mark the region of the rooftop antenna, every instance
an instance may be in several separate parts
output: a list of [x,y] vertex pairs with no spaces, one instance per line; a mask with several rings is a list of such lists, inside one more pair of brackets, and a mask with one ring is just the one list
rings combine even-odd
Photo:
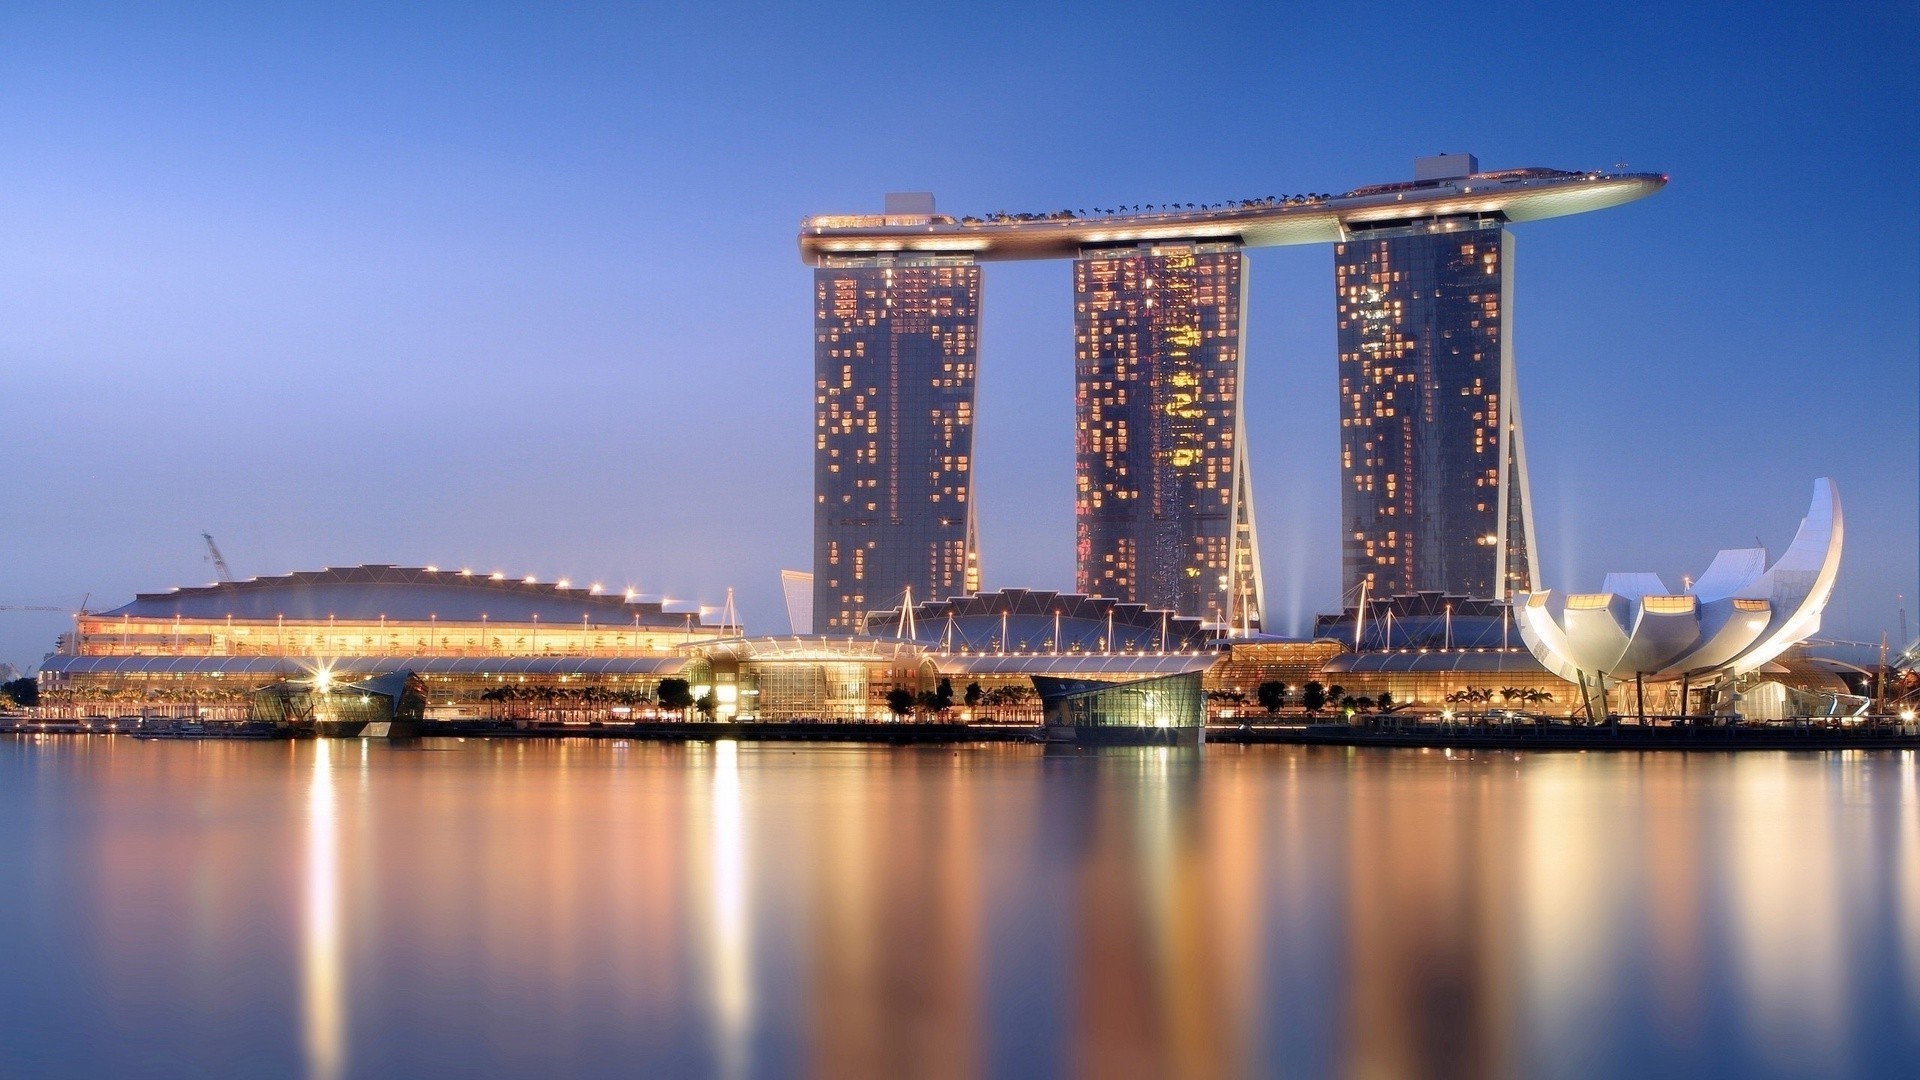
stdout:
[[202,535],[210,561],[215,565],[219,583],[232,583],[234,579],[233,575],[214,539],[210,533],[203,531]]
[[1907,614],[1904,604],[1904,596],[1897,593],[1897,598],[1900,632],[1900,641],[1903,648],[1909,643]]

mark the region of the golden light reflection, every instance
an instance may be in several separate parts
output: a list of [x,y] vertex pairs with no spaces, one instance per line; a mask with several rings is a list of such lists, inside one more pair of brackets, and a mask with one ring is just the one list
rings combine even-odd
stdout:
[[1555,1034],[1572,1039],[1582,1038],[1582,1019],[1605,1004],[1600,994],[1609,986],[1615,957],[1608,951],[1634,883],[1626,874],[1633,854],[1614,850],[1616,842],[1633,843],[1631,823],[1618,819],[1618,808],[1609,797],[1612,782],[1594,776],[1591,759],[1584,755],[1543,755],[1528,764],[1533,781],[1524,787],[1523,894],[1524,938],[1520,955],[1525,966],[1530,1005]]
[[309,1077],[324,1080],[342,1075],[346,1049],[342,977],[342,947],[340,921],[338,832],[335,791],[331,769],[331,740],[319,739],[313,742],[313,760],[308,795],[303,964],[304,1045]]
[[1346,1046],[1350,1073],[1367,1076],[1420,1076],[1444,1061],[1446,1070],[1466,1077],[1518,1074],[1520,1000],[1511,973],[1520,963],[1513,929],[1525,920],[1515,901],[1525,896],[1514,824],[1524,812],[1515,802],[1522,792],[1503,780],[1506,769],[1497,757],[1449,762],[1441,754],[1352,756],[1343,789],[1346,838],[1341,848],[1345,914]]
[[1897,878],[1901,948],[1905,961],[1905,974],[1909,999],[1920,1003],[1920,752],[1908,750],[1900,753],[1898,787],[1900,796],[1895,805],[1901,810],[1898,837],[1891,862],[1896,866],[1909,868]]
[[711,792],[711,852],[713,1004],[718,1039],[717,1056],[724,1076],[747,1076],[749,1035],[752,1013],[750,917],[748,908],[747,845],[742,809],[737,742],[724,740],[715,743]]
[[1777,1068],[1803,1073],[1826,1068],[1838,1046],[1846,1008],[1841,867],[1834,854],[1834,833],[1843,827],[1831,813],[1834,794],[1820,778],[1804,776],[1810,761],[1794,754],[1755,754],[1733,760],[1730,860],[1731,929],[1738,943],[1739,988],[1746,999],[1755,1037]]

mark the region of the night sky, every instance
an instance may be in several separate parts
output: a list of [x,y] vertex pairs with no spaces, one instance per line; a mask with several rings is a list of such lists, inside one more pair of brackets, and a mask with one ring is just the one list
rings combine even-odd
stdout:
[[[777,572],[811,565],[811,277],[794,244],[804,214],[876,210],[884,191],[927,189],[953,214],[1265,197],[1408,179],[1415,155],[1468,150],[1486,167],[1627,168],[1670,173],[1665,192],[1607,212],[1517,226],[1515,337],[1544,585],[1593,589],[1610,569],[1698,574],[1718,547],[1787,544],[1818,475],[1834,476],[1846,505],[1848,546],[1826,632],[1847,639],[1897,635],[1896,593],[1920,616],[1920,233],[1912,51],[1920,30],[1913,5],[1282,5],[1028,6],[542,5],[9,5],[0,14],[0,458],[9,494],[0,524],[0,604],[115,605],[142,591],[213,580],[198,534],[210,530],[241,577],[372,561],[494,569],[718,604],[733,585],[750,632],[785,631]],[[1331,249],[1254,251],[1248,323],[1248,429],[1272,629],[1298,631],[1338,601],[1336,381]],[[976,472],[986,586],[1072,587],[1072,314],[1066,262],[987,266]],[[70,621],[60,614],[0,612],[0,660],[31,668]]]

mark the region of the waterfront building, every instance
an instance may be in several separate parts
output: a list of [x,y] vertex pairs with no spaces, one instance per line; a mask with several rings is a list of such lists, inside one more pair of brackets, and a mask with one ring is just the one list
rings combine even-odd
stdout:
[[[972,484],[973,435],[981,275],[967,255],[883,253],[825,258],[815,271],[815,502],[812,628],[823,633],[847,633],[859,627],[867,610],[895,605],[910,586],[918,597],[935,597],[976,590],[979,570]],[[892,196],[883,220],[901,226],[931,220],[932,198]]]
[[[850,453],[866,452],[865,465],[892,464],[897,445],[859,438],[891,430],[922,465],[921,445],[964,436],[939,407],[900,412],[894,395],[920,384],[859,377],[826,352],[830,335],[869,334],[865,355],[898,354],[882,312],[916,313],[922,285],[898,276],[905,267],[944,267],[966,276],[968,312],[977,313],[981,261],[1055,258],[1075,260],[1077,526],[1076,587],[1199,617],[1226,633],[1251,634],[1261,623],[1260,573],[1239,397],[1243,383],[1245,248],[1323,243],[1335,246],[1341,409],[1343,570],[1351,598],[1363,587],[1382,596],[1430,590],[1494,599],[1532,588],[1534,548],[1510,331],[1513,281],[1511,224],[1601,209],[1646,197],[1665,185],[1665,175],[1523,168],[1482,173],[1471,154],[1418,159],[1414,179],[1328,195],[1272,196],[1226,202],[957,218],[934,213],[931,196],[891,201],[884,215],[819,215],[802,222],[801,258],[816,269],[816,360],[822,413],[816,491],[816,616],[827,631],[858,625],[859,612],[892,605],[909,583],[921,598],[960,592],[955,575],[975,573],[969,476],[928,468],[929,480],[969,495],[965,517],[915,491],[907,501],[871,497],[880,475],[843,476],[826,470]],[[916,534],[881,516],[889,506],[919,517],[936,535]],[[829,432],[846,437],[839,459],[830,454]],[[836,282],[838,307],[828,304],[822,282]]]
[[1609,573],[1597,593],[1542,590],[1526,595],[1515,611],[1522,638],[1540,663],[1577,685],[1589,718],[1606,709],[1609,680],[1634,687],[1631,711],[1645,715],[1645,682],[1679,683],[1682,711],[1690,711],[1689,685],[1708,691],[1708,707],[1732,711],[1740,678],[1763,671],[1772,661],[1815,634],[1837,578],[1845,531],[1841,502],[1831,479],[1816,479],[1811,504],[1787,550],[1769,566],[1765,547],[1720,550],[1705,571],[1676,593],[1654,573]]
[[1040,590],[1008,590],[921,602],[911,608],[873,614],[868,628],[876,634],[886,632],[926,649],[934,668],[950,687],[961,687],[962,717],[970,716],[978,702],[984,716],[1004,718],[1004,702],[1038,709],[1015,717],[1044,723],[1049,740],[1090,744],[1195,745],[1203,741],[1207,711],[1203,679],[1223,656],[1204,622],[1175,611],[1101,597]]
[[1218,626],[1250,632],[1261,622],[1260,570],[1239,398],[1244,372],[1243,319],[1248,260],[1235,244],[1163,244],[1086,251],[1075,261],[1076,423],[1076,590],[1172,611]]

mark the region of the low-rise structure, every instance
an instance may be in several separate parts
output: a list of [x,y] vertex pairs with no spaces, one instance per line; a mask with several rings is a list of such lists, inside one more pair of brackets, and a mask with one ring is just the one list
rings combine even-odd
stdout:
[[497,711],[503,700],[524,702],[534,714],[564,709],[589,697],[597,703],[650,700],[662,678],[679,674],[697,643],[737,636],[738,628],[705,623],[697,612],[668,612],[660,602],[558,582],[432,568],[362,565],[145,594],[118,608],[77,615],[75,630],[39,672],[44,708],[53,717],[138,715],[235,720],[247,718],[255,689],[280,680],[309,678],[322,671],[339,684],[405,671],[420,677],[430,718],[480,717]]

